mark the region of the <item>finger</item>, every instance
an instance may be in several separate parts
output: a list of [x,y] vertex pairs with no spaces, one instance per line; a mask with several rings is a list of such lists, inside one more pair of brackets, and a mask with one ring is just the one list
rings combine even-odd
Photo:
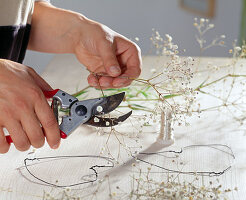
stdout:
[[121,69],[119,64],[117,60],[115,51],[112,46],[110,42],[107,42],[103,41],[99,46],[99,53],[103,61],[105,69],[108,74],[113,77],[119,76],[121,73]]
[[102,76],[104,75],[100,76],[97,76],[97,77],[94,75],[90,74],[87,79],[88,79],[88,81],[89,85],[96,88],[97,89],[106,89],[113,88],[113,87],[112,83],[114,78],[110,77],[108,75]]
[[0,154],[2,154],[7,153],[10,147],[10,144],[7,143],[5,135],[3,129],[4,128],[0,126]]
[[41,89],[43,91],[48,91],[53,90],[51,86],[40,76],[36,73],[36,71],[29,67],[28,70],[29,74],[31,75],[35,82]]
[[95,87],[99,86],[99,82],[97,77],[95,75],[91,74],[90,74],[87,79],[88,82],[90,86]]
[[21,122],[24,130],[25,130],[26,133],[32,146],[36,148],[39,148],[43,146],[45,142],[45,137],[40,125],[40,122],[39,122],[35,113],[28,114],[23,117]]
[[43,97],[44,98],[36,102],[35,109],[36,114],[39,120],[42,125],[47,141],[51,148],[56,149],[59,147],[60,141],[60,132],[58,124],[54,115],[45,98]]
[[136,45],[129,41],[127,41],[121,38],[117,38],[116,41],[117,41],[118,51],[118,59],[121,64],[121,65],[125,67],[125,70],[120,77],[116,77],[113,82],[113,86],[116,87],[121,87],[129,85],[132,81],[134,79],[138,78],[141,72],[142,59],[141,58],[141,52],[140,48]]
[[5,126],[9,133],[11,137],[16,148],[17,149],[20,151],[25,151],[29,149],[30,147],[30,142],[20,122],[15,120],[8,120],[7,124]]
[[138,78],[141,73],[141,67],[140,63],[138,63],[135,65],[134,66],[135,61],[131,62],[130,59],[129,60],[126,65],[126,71],[120,76],[115,78],[112,84],[113,84],[114,87],[123,87],[129,85],[134,79]]
[[103,88],[112,88],[113,87],[112,83],[113,83],[114,78],[110,77],[102,76],[99,80],[99,85]]
[[131,84],[132,81],[139,76],[141,72],[140,68],[133,67],[129,67],[125,72],[125,73],[120,76],[115,78],[113,81],[113,87],[117,87],[115,88],[121,87],[125,87]]

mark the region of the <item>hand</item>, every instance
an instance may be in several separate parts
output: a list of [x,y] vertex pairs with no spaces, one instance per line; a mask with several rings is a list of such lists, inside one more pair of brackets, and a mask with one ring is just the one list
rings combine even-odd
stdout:
[[[6,60],[0,59],[0,153],[6,153],[9,149],[9,145],[6,140],[4,135],[3,128],[7,129],[11,137],[16,148],[21,151],[28,150],[31,144],[34,148],[39,148],[43,146],[46,137],[51,148],[58,148],[60,141],[60,137],[59,128],[54,115],[47,102],[42,90],[51,90],[52,88],[32,69],[21,64]],[[43,129],[41,128],[40,124],[42,125]]]
[[103,74],[103,76],[96,77],[94,74],[89,75],[88,79],[88,83],[92,86],[103,89],[110,88],[116,88],[128,86],[132,81],[140,75],[141,69],[141,55],[139,47],[135,44],[119,34],[113,31],[107,27],[98,23],[87,20],[86,22],[82,22],[81,33],[76,44],[75,49],[75,53],[79,61],[86,66],[89,71],[98,74]]
[[95,76],[91,74],[88,78],[88,83],[92,86],[99,88],[98,83],[100,84],[103,89],[110,88],[117,88],[127,86],[132,82],[132,79],[137,78],[141,72],[141,55],[139,47],[137,45],[126,38],[103,25],[94,21],[90,20],[78,13],[57,8],[47,3],[41,2],[36,2],[34,12],[32,19],[32,24],[31,35],[29,43],[29,49],[45,52],[54,53],[71,53],[75,54],[79,61],[86,66],[89,71],[94,73],[105,74],[99,78],[99,83]]

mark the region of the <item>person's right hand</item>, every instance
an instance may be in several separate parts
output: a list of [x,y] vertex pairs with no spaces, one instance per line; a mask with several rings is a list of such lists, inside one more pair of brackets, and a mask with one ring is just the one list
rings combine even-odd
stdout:
[[7,60],[0,59],[0,153],[4,153],[8,152],[10,146],[7,142],[3,131],[3,127],[7,129],[11,137],[16,148],[21,151],[25,151],[29,149],[31,144],[34,148],[39,148],[43,146],[45,141],[45,136],[51,148],[56,149],[60,143],[60,136],[59,127],[54,115],[42,91],[47,90],[52,90],[52,88],[31,68],[24,66],[24,65]]

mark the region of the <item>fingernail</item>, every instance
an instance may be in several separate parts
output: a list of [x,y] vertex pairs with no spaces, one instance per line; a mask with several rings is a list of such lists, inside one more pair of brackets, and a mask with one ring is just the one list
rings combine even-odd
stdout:
[[116,87],[120,87],[124,85],[124,83],[122,82],[120,82],[113,85]]
[[53,149],[57,149],[59,146],[59,144],[57,144],[52,147]]
[[110,85],[110,83],[106,82],[104,82],[100,85],[103,87],[109,87]]
[[90,83],[91,86],[96,87],[98,84],[95,82]]
[[117,75],[121,73],[121,69],[119,67],[115,66],[111,66],[110,68],[110,72],[115,75]]

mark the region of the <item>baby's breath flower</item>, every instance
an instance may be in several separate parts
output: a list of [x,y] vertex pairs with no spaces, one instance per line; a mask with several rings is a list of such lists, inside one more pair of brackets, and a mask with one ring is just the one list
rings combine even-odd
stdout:
[[204,17],[203,19],[202,17],[200,20],[200,23],[204,23],[205,21]]
[[149,71],[152,73],[156,73],[157,70],[154,68],[153,68]]
[[173,41],[172,40],[172,37],[168,34],[165,35],[169,42]]
[[174,45],[172,46],[173,50],[174,50],[178,49],[178,45]]
[[187,60],[188,62],[192,62],[193,61],[192,57],[188,57]]
[[241,51],[241,47],[237,46],[233,49],[236,49],[234,50],[238,52]]

